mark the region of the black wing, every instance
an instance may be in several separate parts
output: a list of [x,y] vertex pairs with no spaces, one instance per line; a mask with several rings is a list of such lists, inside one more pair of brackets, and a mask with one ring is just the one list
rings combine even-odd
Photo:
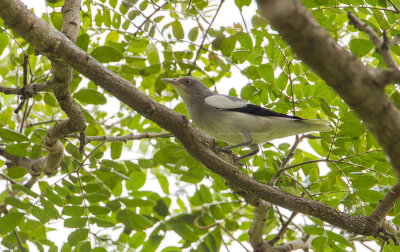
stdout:
[[288,115],[276,112],[259,106],[252,104],[248,104],[244,107],[227,109],[224,109],[222,110],[240,112],[250,114],[259,116],[272,117],[282,117],[294,119],[303,120],[302,118],[295,116]]

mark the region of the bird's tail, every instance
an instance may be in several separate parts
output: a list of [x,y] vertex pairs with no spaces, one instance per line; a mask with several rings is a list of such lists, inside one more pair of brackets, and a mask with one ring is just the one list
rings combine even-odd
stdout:
[[331,129],[333,128],[329,127],[329,123],[327,120],[315,119],[307,119],[300,121],[309,127],[309,131],[314,131],[325,132],[333,130]]

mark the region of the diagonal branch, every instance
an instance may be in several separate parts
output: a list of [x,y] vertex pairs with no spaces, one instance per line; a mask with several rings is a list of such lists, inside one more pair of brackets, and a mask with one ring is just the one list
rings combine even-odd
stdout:
[[365,228],[369,228],[369,225],[373,226],[382,225],[382,223],[385,219],[386,215],[388,214],[390,210],[400,198],[400,182],[397,182],[386,194],[384,197],[375,208],[369,217],[368,224]]
[[[223,3],[224,3],[224,0],[220,0],[220,3],[210,23],[209,24],[208,28],[206,30],[203,35],[203,38],[199,47],[196,53],[195,57],[193,61],[193,65],[197,65],[197,60],[200,55],[201,51],[203,48],[204,43],[208,35],[208,33],[221,8]],[[188,75],[190,75],[192,70],[192,67],[189,71]]]

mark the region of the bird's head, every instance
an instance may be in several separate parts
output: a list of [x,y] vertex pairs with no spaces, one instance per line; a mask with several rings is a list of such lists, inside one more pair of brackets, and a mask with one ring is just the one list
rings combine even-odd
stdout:
[[205,95],[211,92],[201,81],[195,78],[190,76],[185,76],[187,77],[175,78],[163,78],[162,80],[170,84],[175,88],[177,92],[183,99],[185,101],[199,95]]

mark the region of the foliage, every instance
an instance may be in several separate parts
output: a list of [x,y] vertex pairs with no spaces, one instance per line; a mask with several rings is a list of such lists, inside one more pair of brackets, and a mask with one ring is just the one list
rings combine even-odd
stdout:
[[[290,162],[295,167],[282,176],[275,185],[283,191],[317,200],[354,215],[370,213],[389,188],[396,182],[396,178],[378,143],[338,95],[332,90],[310,69],[302,63],[262,16],[246,11],[251,1],[235,0],[236,8],[247,18],[236,21],[229,26],[216,26],[211,21],[219,10],[220,1],[151,1],[83,0],[81,14],[82,23],[77,45],[158,102],[173,107],[178,113],[187,114],[182,103],[177,103],[177,93],[160,78],[183,76],[189,73],[203,81],[208,87],[235,81],[231,76],[238,72],[248,79],[241,91],[234,86],[228,93],[282,113],[291,113],[304,118],[324,118],[329,120],[333,128],[331,132],[320,134],[321,138],[308,140],[311,148],[298,148]],[[38,184],[31,189],[22,186],[30,177],[26,170],[17,166],[8,167],[0,159],[0,173],[10,179],[1,189],[0,203],[5,205],[9,213],[0,218],[1,245],[3,250],[18,248],[18,238],[23,245],[37,246],[38,250],[85,251],[126,250],[157,251],[217,251],[223,246],[243,250],[239,243],[248,248],[248,231],[253,219],[253,208],[229,190],[220,176],[211,173],[186,152],[178,140],[171,138],[149,138],[125,142],[89,142],[83,154],[79,152],[79,141],[74,138],[62,139],[66,152],[60,170],[51,176],[41,175]],[[305,5],[317,20],[341,46],[348,48],[353,54],[372,67],[383,67],[384,63],[367,36],[348,25],[347,11],[351,11],[381,34],[384,29],[390,38],[398,34],[400,13],[386,0],[302,0]],[[0,132],[1,144],[7,152],[20,157],[39,158],[47,154],[42,142],[47,129],[57,120],[66,118],[52,92],[37,93],[18,114],[12,114],[19,101],[13,96],[0,94]],[[88,136],[119,136],[144,133],[163,133],[162,129],[115,99],[75,71],[70,88],[76,101],[84,110],[87,122],[86,132]],[[25,53],[29,55],[30,79],[36,82],[44,82],[53,73],[48,58],[36,54],[33,47],[10,31],[0,19],[0,78],[2,86],[14,87],[22,81],[21,67]],[[317,236],[312,243],[314,249],[321,251],[355,250],[355,246],[348,236],[344,238],[320,220],[306,215],[300,231],[292,224],[280,242],[295,240],[307,234]],[[268,182],[280,167],[291,147],[287,142],[276,146],[266,142],[263,154],[247,160],[250,168],[242,170],[261,182]],[[60,31],[63,17],[59,11],[64,1],[46,1],[46,11],[40,17]],[[265,232],[267,240],[273,238],[283,224],[278,219],[286,219],[284,212],[276,207],[269,210]],[[393,86],[388,86],[385,91],[400,107],[400,92]],[[49,239],[54,223],[63,223],[55,228],[69,235]],[[389,214],[396,224],[400,224],[399,207],[397,203]],[[391,52],[400,56],[400,47],[394,46]],[[393,251],[392,245],[387,245],[383,251]],[[171,242],[171,232],[176,234],[175,242]],[[399,0],[392,0],[395,5],[400,6]],[[215,224],[209,229],[199,228]]]

